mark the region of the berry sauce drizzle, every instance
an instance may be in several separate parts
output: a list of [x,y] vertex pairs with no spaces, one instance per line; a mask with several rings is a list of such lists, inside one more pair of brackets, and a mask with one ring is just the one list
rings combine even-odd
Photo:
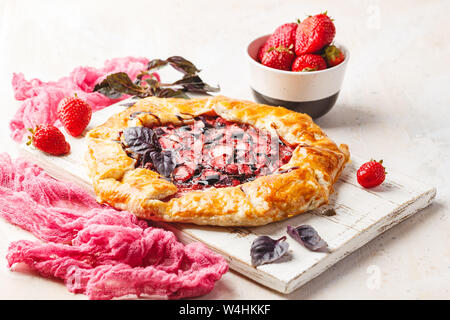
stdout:
[[[292,156],[293,148],[284,144],[277,136],[265,131],[256,129],[252,126],[228,121],[220,117],[202,116],[195,118],[193,123],[176,127],[171,125],[153,129],[157,135],[163,151],[172,151],[172,158],[176,165],[170,178],[179,190],[178,194],[193,190],[202,190],[213,186],[216,188],[234,186],[253,180],[258,177],[268,175],[274,172],[280,167],[288,162]],[[145,167],[153,169],[150,161]]]

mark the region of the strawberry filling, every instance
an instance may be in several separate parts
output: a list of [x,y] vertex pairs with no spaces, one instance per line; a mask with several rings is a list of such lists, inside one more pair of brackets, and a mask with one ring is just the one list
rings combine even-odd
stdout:
[[[170,177],[172,181],[179,189],[179,194],[193,190],[202,190],[213,186],[217,188],[223,187],[234,186],[253,180],[258,177],[270,174],[289,161],[292,155],[293,148],[286,145],[276,136],[248,125],[231,122],[219,117],[202,116],[195,118],[193,123],[178,127],[173,126],[159,127],[154,130],[158,137],[159,142],[163,151],[168,151],[172,152],[172,158],[176,165]],[[148,162],[147,167],[152,169],[152,164]]]

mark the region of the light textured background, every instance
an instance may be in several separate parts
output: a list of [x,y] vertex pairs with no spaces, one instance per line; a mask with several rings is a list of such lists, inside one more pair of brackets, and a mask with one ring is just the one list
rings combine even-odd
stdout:
[[[67,74],[77,65],[101,66],[105,59],[128,55],[165,58],[171,55],[182,55],[195,62],[202,69],[205,80],[222,86],[222,94],[239,98],[252,99],[246,80],[245,48],[248,42],[260,35],[272,32],[277,25],[327,10],[334,19],[337,29],[336,40],[346,45],[352,54],[338,103],[330,113],[317,121],[335,141],[349,144],[352,153],[369,158],[384,159],[388,171],[399,171],[437,187],[438,195],[433,205],[380,236],[292,294],[282,296],[232,272],[227,273],[206,299],[391,299],[400,298],[413,299],[450,299],[450,111],[450,54],[449,21],[450,1],[383,1],[379,0],[353,1],[270,1],[261,0],[241,1],[94,1],[34,1],[0,0],[0,91],[2,102],[0,108],[0,150],[16,155],[15,146],[9,138],[8,123],[17,107],[10,84],[12,72],[24,72],[27,78],[37,77],[43,80],[54,80]],[[8,244],[14,240],[34,238],[29,234],[0,220],[0,299],[85,299],[84,295],[72,295],[60,282],[7,270],[5,257]]]

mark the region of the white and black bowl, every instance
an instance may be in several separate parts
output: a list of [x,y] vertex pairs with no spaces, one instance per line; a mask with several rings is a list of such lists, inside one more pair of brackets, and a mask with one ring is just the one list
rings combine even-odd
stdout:
[[260,103],[276,106],[282,106],[295,111],[305,113],[314,118],[320,117],[327,113],[334,105],[338,97],[343,80],[347,63],[349,59],[349,52],[343,45],[335,44],[338,48],[342,50],[345,56],[345,60],[337,66],[323,70],[308,72],[296,72],[280,70],[267,67],[258,62],[257,57],[259,49],[267,40],[270,35],[266,35],[253,40],[247,48],[247,55],[249,63],[250,72],[249,76],[250,86],[256,100]]

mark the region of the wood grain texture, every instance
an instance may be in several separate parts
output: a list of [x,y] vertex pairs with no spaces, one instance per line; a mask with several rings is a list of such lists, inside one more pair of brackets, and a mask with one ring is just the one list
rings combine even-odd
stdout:
[[[283,293],[290,293],[318,275],[337,262],[388,229],[429,205],[436,195],[436,189],[418,182],[408,177],[389,172],[386,181],[380,186],[369,190],[361,188],[356,181],[356,170],[362,162],[353,156],[352,163],[347,166],[335,187],[335,192],[331,197],[329,205],[287,220],[260,227],[250,228],[210,227],[185,224],[154,223],[174,232],[184,242],[201,241],[217,252],[225,256],[229,262],[231,268],[257,282]],[[268,235],[274,238],[278,238],[286,234],[287,224],[296,226],[302,224],[311,224],[328,243],[331,250],[330,253],[311,252],[288,237],[290,250],[280,261],[255,268],[251,266],[249,253],[251,244],[258,235]],[[41,166],[54,177],[72,181],[93,192],[84,164],[84,153],[86,149],[82,138],[66,137],[72,147],[72,153],[63,157],[51,157],[23,145],[19,146],[21,154],[29,158]],[[102,123],[112,114],[124,110],[120,102],[94,114],[88,130]],[[330,208],[334,208],[336,215],[330,216],[323,214]]]

